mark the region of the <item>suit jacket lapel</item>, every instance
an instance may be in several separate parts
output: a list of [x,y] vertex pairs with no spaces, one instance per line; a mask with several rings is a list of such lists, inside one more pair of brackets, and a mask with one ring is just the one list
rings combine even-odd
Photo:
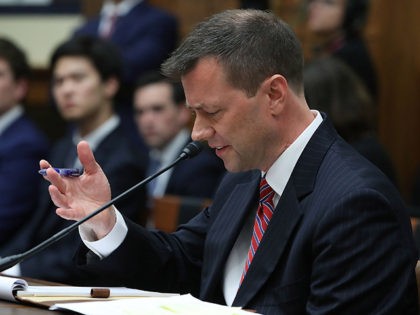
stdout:
[[230,196],[224,204],[212,226],[218,229],[210,228],[206,243],[214,245],[206,248],[204,260],[212,262],[203,266],[202,280],[201,297],[205,299],[211,299],[215,296],[215,292],[220,291],[221,283],[224,270],[227,259],[234,244],[250,211],[254,210],[256,203],[256,196],[259,179],[260,177],[257,171],[254,177],[248,182],[237,185]]
[[284,251],[289,239],[300,219],[302,212],[298,204],[294,188],[289,183],[286,187],[265,233],[241,286],[232,305],[238,305],[242,306],[247,304],[255,295],[269,278],[276,267],[279,260]]

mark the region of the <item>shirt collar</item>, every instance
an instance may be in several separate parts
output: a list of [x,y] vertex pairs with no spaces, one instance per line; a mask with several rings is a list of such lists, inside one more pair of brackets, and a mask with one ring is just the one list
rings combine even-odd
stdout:
[[21,116],[23,115],[24,111],[22,106],[21,105],[17,105],[12,108],[2,115],[0,117],[0,134],[1,134],[15,121]]
[[117,4],[109,0],[107,1],[106,1],[101,10],[101,15],[110,16],[114,14],[116,12],[118,16],[123,16],[127,14],[130,10],[138,4],[144,0],[125,0]]
[[150,150],[150,156],[160,161],[162,165],[166,165],[170,163],[177,158],[180,151],[180,147],[184,145],[190,137],[190,132],[186,129],[182,129],[176,136],[168,145],[161,150],[154,149]]
[[315,116],[315,119],[311,123],[298,137],[278,158],[274,163],[269,169],[266,174],[266,179],[269,185],[271,186],[278,196],[281,196],[287,183],[298,160],[304,149],[311,138],[323,120],[321,114],[317,110],[312,110]]
[[86,136],[85,137],[81,137],[79,132],[76,130],[73,136],[73,142],[75,145],[82,140],[87,141],[93,152],[97,147],[103,140],[106,137],[114,130],[116,129],[120,122],[120,118],[115,114],[108,119],[108,120],[95,130]]

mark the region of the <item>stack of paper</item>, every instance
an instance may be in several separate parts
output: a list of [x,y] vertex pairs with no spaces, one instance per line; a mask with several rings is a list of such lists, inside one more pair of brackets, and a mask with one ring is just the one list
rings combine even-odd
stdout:
[[258,314],[245,311],[240,308],[225,306],[201,301],[188,294],[179,296],[167,297],[135,298],[126,300],[103,301],[75,303],[63,303],[52,306],[49,310],[68,310],[87,315],[102,315],[106,314],[119,315],[174,315],[178,314],[185,315],[243,315]]

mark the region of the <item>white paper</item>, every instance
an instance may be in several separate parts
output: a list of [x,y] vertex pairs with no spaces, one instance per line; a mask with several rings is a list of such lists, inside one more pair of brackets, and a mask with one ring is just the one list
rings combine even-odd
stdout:
[[6,300],[12,301],[16,301],[14,294],[14,291],[27,289],[28,285],[25,280],[16,278],[1,276],[0,277],[0,298]]
[[250,313],[238,308],[225,306],[201,301],[188,294],[179,296],[165,297],[135,298],[131,299],[108,301],[102,301],[75,303],[61,303],[53,305],[49,310],[69,310],[88,315],[151,315],[174,315],[178,314],[187,315],[248,315],[252,314],[257,315],[257,313]]
[[101,288],[110,289],[110,294],[109,298],[130,297],[166,297],[180,294],[175,293],[164,293],[140,290],[122,287],[110,287],[64,286],[59,285],[55,286],[46,285],[40,286],[36,286],[30,285],[23,279],[4,276],[0,276],[0,299],[12,301],[16,301],[15,296],[24,297],[91,297],[91,289]]

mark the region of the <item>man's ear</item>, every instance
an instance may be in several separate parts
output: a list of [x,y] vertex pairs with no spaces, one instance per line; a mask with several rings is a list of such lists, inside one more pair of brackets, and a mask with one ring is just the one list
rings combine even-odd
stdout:
[[105,82],[105,91],[107,96],[112,99],[113,98],[114,98],[118,91],[120,86],[120,83],[118,79],[114,77],[109,77]]
[[286,79],[281,75],[275,74],[264,81],[262,85],[263,91],[268,98],[270,111],[274,114],[279,114],[283,110],[286,99],[289,92],[288,89],[288,84]]

